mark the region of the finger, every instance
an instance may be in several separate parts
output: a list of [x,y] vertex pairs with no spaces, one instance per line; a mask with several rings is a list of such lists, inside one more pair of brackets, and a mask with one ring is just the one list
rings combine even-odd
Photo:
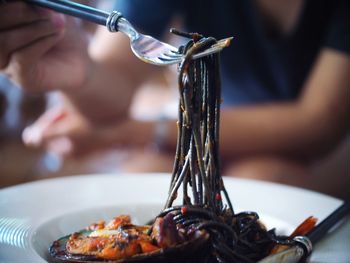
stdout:
[[53,124],[43,131],[42,136],[42,145],[54,152],[62,156],[75,156],[82,155],[91,151],[90,148],[94,149],[99,143],[100,139],[97,132],[91,129],[91,128],[87,131],[83,123],[76,123],[68,117]]
[[68,118],[66,118],[56,122],[52,122],[44,129],[43,130],[42,137],[42,141],[45,143],[53,139],[54,138],[64,136],[70,136],[74,134],[79,129],[73,121]]
[[[22,134],[23,141],[26,145],[34,147],[38,147],[44,143],[47,139],[54,137],[54,134],[50,135],[50,134],[46,135],[44,131],[51,130],[56,130],[56,124],[62,121],[66,117],[66,113],[64,109],[60,107],[56,107],[58,108],[53,108],[47,111],[41,116],[31,125],[25,128]],[[59,134],[57,131],[57,137]]]
[[50,110],[42,115],[34,124],[30,126],[25,129],[22,135],[24,143],[29,146],[38,147],[42,145],[48,145],[52,141],[63,137],[72,139],[82,137],[84,137],[88,127],[86,123],[68,115],[68,113],[62,108]]
[[[46,68],[37,66],[41,57],[53,47],[54,47],[61,38],[63,34],[54,34],[38,40],[26,47],[20,50],[15,52],[11,55],[10,60],[5,72],[12,80],[20,86],[25,87],[27,91],[41,91],[47,88],[40,83],[44,83],[45,73]],[[32,80],[33,80],[33,76],[38,79],[37,85],[33,85]]]
[[0,31],[5,30],[26,24],[30,23],[50,17],[53,12],[48,9],[40,8],[31,6],[27,4],[23,1],[15,1],[4,4],[0,4],[0,11],[1,14],[0,19]]
[[[17,51],[27,47],[43,38],[54,35],[54,34],[58,34],[63,31],[65,21],[63,15],[55,14],[48,20],[43,20],[34,22],[30,24],[27,24],[12,30],[7,30],[0,33],[0,68],[5,68],[9,62],[11,54]],[[41,48],[41,52],[37,55],[39,55],[47,51]]]

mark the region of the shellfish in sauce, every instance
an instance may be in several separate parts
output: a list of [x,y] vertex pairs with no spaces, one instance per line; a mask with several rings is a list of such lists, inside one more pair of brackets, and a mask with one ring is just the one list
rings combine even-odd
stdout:
[[166,261],[176,255],[176,259],[183,258],[186,263],[187,254],[195,252],[204,247],[208,240],[208,235],[203,231],[187,231],[179,225],[176,225],[173,219],[173,214],[169,213],[163,217],[157,217],[155,221],[152,225],[139,226],[132,224],[129,216],[122,215],[115,218],[107,224],[100,222],[92,225],[83,230],[64,237],[54,242],[50,248],[50,253],[57,262],[151,262]]

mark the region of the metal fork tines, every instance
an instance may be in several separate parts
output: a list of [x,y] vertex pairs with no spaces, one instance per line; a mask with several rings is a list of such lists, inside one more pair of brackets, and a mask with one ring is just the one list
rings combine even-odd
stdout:
[[137,57],[146,62],[157,65],[168,65],[161,60],[161,58],[175,60],[181,59],[182,55],[178,51],[178,49],[171,45],[160,41],[150,36],[139,33],[131,24],[130,22],[123,17],[121,17],[117,22],[117,30],[124,33],[129,37],[132,50]]
[[[130,37],[131,47],[135,55],[145,62],[161,66],[174,64],[179,63],[183,59],[184,55],[179,53],[178,49],[166,43],[160,41],[150,36],[139,33],[134,28],[125,18],[121,17],[118,22],[118,30],[124,33]],[[204,51],[193,56],[193,60],[202,57],[221,51],[223,48],[228,46],[232,39],[232,37],[230,38],[222,39],[212,46]]]
[[[98,24],[106,26],[109,31],[114,32],[120,32],[124,33],[129,37],[132,51],[139,58],[145,62],[160,66],[164,66],[179,63],[183,59],[183,55],[178,52],[178,48],[172,46],[166,43],[160,41],[150,36],[144,35],[138,32],[131,24],[128,20],[124,18],[120,12],[115,11],[108,13],[91,7],[66,0],[25,0],[29,3],[54,10],[58,12],[83,19]],[[231,38],[220,41],[201,53],[197,54],[193,56],[194,59],[208,55],[222,50],[227,45]]]
[[[224,48],[229,46],[231,41],[232,41],[233,37],[231,37],[220,40],[209,48],[199,53],[193,55],[192,59],[196,59],[210,55],[219,52]],[[161,56],[157,59],[160,61],[161,65],[169,65],[174,64],[182,62],[181,61],[184,57],[185,56],[177,53],[176,55],[174,54],[167,55]]]

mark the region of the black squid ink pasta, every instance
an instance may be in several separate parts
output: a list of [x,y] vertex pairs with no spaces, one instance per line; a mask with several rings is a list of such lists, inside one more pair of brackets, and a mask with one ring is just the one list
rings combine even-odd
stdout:
[[[267,256],[276,243],[289,243],[276,236],[274,230],[267,231],[263,224],[259,220],[259,215],[254,212],[247,212],[235,213],[231,202],[224,185],[220,170],[219,137],[221,93],[219,52],[193,61],[192,56],[206,49],[217,42],[213,37],[206,38],[196,33],[192,34],[183,33],[172,29],[173,33],[193,39],[181,50],[185,54],[185,58],[179,66],[178,82],[180,97],[178,113],[178,136],[176,153],[169,194],[164,210],[159,216],[163,216],[169,213],[173,213],[175,222],[190,231],[191,229],[204,230],[210,234],[210,249],[201,252],[207,253],[206,262],[254,262]],[[173,206],[173,202],[177,198],[179,189],[182,188],[182,206]]]

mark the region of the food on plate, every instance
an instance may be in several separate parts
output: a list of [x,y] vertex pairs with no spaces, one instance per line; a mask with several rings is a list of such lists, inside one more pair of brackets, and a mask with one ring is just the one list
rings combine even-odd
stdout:
[[[62,238],[54,242],[50,249],[53,258],[67,262],[105,261],[110,262],[255,262],[277,251],[293,245],[294,241],[289,237],[277,236],[274,229],[268,230],[261,222],[257,213],[253,212],[235,212],[226,190],[220,173],[219,146],[220,106],[221,102],[219,54],[214,54],[198,59],[193,59],[193,55],[209,48],[217,42],[214,38],[207,38],[195,33],[189,34],[173,30],[173,33],[190,38],[189,43],[179,49],[186,56],[179,66],[179,74],[178,78],[180,98],[178,113],[178,134],[176,154],[169,192],[164,209],[155,219],[153,224],[144,226],[136,226],[132,224],[128,216],[118,216],[107,224],[103,222],[92,225],[87,229]],[[314,224],[300,226],[303,234],[311,229]],[[176,201],[181,205],[175,205]]]

